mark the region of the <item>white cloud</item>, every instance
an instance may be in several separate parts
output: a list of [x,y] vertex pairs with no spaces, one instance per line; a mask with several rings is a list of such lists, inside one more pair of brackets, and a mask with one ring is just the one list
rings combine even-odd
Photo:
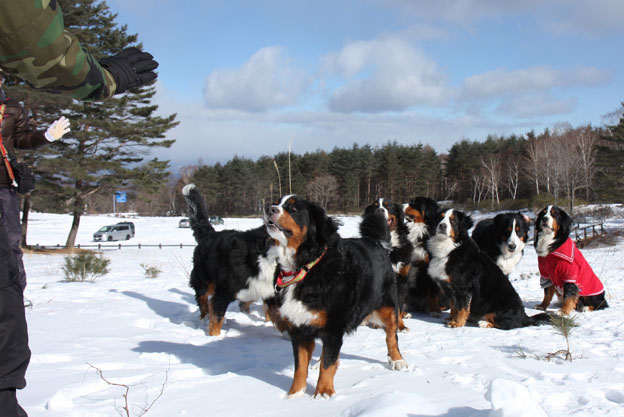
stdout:
[[555,5],[544,15],[540,17],[540,24],[546,31],[560,35],[573,35],[577,34],[584,35],[591,37],[596,37],[608,35],[615,33],[621,33],[624,26],[624,2],[621,0],[554,0]]
[[303,71],[292,68],[280,47],[265,47],[254,54],[241,68],[231,70],[221,69],[213,71],[207,78],[204,89],[204,96],[206,107],[214,109],[225,108],[253,112],[260,112],[296,104],[299,100],[308,83],[307,77]]
[[424,105],[429,106],[438,106],[446,103],[450,95],[445,77],[435,63],[421,51],[403,40],[396,38],[387,38],[379,40],[353,42],[347,45],[339,52],[327,55],[324,60],[324,69],[328,72],[333,72],[343,77],[347,78],[347,82],[332,93],[329,102],[329,107],[332,111],[345,112],[363,112],[372,113],[390,111],[401,111],[414,106]]
[[516,18],[524,15],[533,21],[537,21],[542,29],[546,32],[562,35],[579,35],[593,37],[607,36],[616,33],[621,33],[624,27],[624,2],[620,0],[535,0],[513,1],[489,0],[446,0],[442,1],[420,0],[377,0],[385,5],[395,6],[412,15],[417,19],[427,21],[443,21],[469,28],[483,20],[509,17]]
[[516,70],[498,69],[466,78],[464,82],[461,97],[467,100],[497,97],[515,93],[538,92],[548,91],[558,87],[567,88],[586,86],[593,86],[603,84],[609,81],[612,72],[590,67],[584,67],[567,70],[559,70],[548,67],[532,67],[524,69]]
[[542,118],[570,113],[578,106],[578,99],[571,97],[559,99],[552,97],[547,94],[524,94],[504,99],[497,109],[498,112],[511,116],[521,118],[528,118],[537,117]]

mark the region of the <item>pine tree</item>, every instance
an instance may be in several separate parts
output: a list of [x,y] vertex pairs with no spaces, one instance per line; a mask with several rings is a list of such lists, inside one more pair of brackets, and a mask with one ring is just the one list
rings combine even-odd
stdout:
[[[37,197],[69,210],[73,213],[73,222],[65,247],[73,247],[87,197],[95,193],[112,193],[117,189],[157,191],[166,182],[168,162],[155,159],[145,161],[151,147],[171,147],[174,141],[165,139],[165,133],[176,125],[175,114],[165,117],[155,116],[157,106],[151,104],[155,89],[153,85],[141,87],[102,103],[80,102],[40,92],[29,91],[24,98],[37,118],[47,124],[62,114],[70,119],[72,131],[57,143],[37,151],[33,156],[40,178],[36,191]],[[87,0],[60,0],[60,4],[64,12],[65,25],[96,58],[112,55],[129,46],[142,47],[137,43],[137,35],[127,34],[127,25],[119,26],[115,21],[118,15],[111,13],[105,1]]]
[[620,116],[618,125],[607,126],[607,132],[601,136],[598,147],[597,163],[599,168],[596,180],[597,184],[599,198],[604,201],[624,202],[624,178],[622,174],[624,167],[624,102],[621,102],[622,107],[619,111]]

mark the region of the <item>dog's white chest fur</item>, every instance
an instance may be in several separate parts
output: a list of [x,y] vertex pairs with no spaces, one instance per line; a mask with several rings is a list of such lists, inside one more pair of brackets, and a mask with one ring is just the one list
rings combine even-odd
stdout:
[[423,223],[409,223],[408,226],[409,233],[408,236],[409,241],[412,242],[414,248],[412,254],[411,259],[414,263],[414,261],[422,261],[426,259],[427,253],[421,242],[428,235],[427,226]]
[[274,288],[273,281],[275,270],[277,264],[278,252],[274,246],[268,250],[267,256],[259,256],[258,260],[259,272],[257,276],[249,277],[247,281],[247,288],[242,290],[237,293],[236,298],[241,301],[246,302],[270,298],[274,293]]
[[446,272],[446,265],[448,260],[448,256],[458,245],[450,238],[442,234],[437,234],[429,239],[428,246],[432,256],[429,264],[428,271],[429,275],[434,279],[444,281],[448,280],[448,276]]
[[300,301],[294,298],[294,290],[298,284],[294,284],[283,289],[284,292],[280,309],[280,314],[286,318],[296,326],[306,325],[317,319],[317,314],[311,311]]
[[518,249],[514,253],[504,252],[503,251],[502,256],[499,256],[496,262],[497,265],[505,275],[509,275],[514,269],[521,259],[522,257],[522,250]]
[[536,236],[537,242],[536,247],[536,251],[538,256],[547,256],[550,250],[550,246],[554,241],[554,232],[550,231],[547,232],[543,231],[539,231]]

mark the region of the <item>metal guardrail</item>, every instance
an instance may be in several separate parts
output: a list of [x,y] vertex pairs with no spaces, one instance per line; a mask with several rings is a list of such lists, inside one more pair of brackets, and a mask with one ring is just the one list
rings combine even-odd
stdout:
[[[194,244],[182,244],[184,243],[176,244],[140,244],[142,243],[131,245],[118,243],[113,245],[109,244],[90,244],[84,245],[78,244],[74,246],[75,249],[90,248],[95,248],[99,250],[103,249],[114,248],[120,250],[123,248],[137,248],[139,249],[152,247],[156,247],[160,249],[167,247],[178,247],[181,249],[185,247],[194,247],[198,245]],[[33,245],[29,245],[31,248],[36,250],[41,249],[65,249],[65,246],[60,244],[52,245],[44,245],[37,244]]]

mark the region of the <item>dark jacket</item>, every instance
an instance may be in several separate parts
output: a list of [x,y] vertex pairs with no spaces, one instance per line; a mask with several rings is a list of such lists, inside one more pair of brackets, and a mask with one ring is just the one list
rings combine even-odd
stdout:
[[19,282],[19,272],[15,258],[10,248],[6,231],[2,222],[0,222],[0,390],[7,389],[21,389],[26,385],[25,374],[30,358],[31,353],[28,346],[28,337],[22,292]]
[[[24,111],[18,102],[8,97],[5,101],[0,101],[0,104],[6,104],[4,116],[1,126],[2,140],[5,147],[10,157],[15,159],[15,153],[14,149],[36,149],[49,143],[46,139],[43,131],[36,131],[31,129],[28,118]],[[0,165],[0,187],[10,187],[10,181],[5,166],[4,161]]]

